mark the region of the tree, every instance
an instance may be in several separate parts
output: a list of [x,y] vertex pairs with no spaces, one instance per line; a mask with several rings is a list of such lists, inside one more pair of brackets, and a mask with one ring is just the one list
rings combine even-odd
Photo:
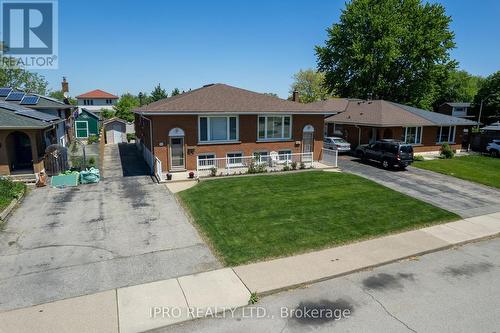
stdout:
[[435,109],[444,102],[473,102],[475,97],[479,90],[484,80],[484,77],[472,75],[464,70],[451,71],[447,81],[442,83],[439,95],[434,104]]
[[325,75],[324,73],[318,72],[311,69],[301,70],[293,76],[294,81],[291,86],[290,94],[293,94],[293,91],[297,91],[299,94],[299,102],[308,103],[327,99],[329,95],[327,90],[324,85]]
[[168,97],[168,95],[166,92],[166,90],[161,88],[160,84],[158,84],[151,93],[150,100],[150,102],[154,102]]
[[178,88],[174,88],[171,93],[171,96],[175,96],[181,94],[180,90]]
[[449,55],[450,50],[455,47],[454,34],[449,27],[451,19],[445,12],[445,8],[439,4],[422,4],[420,0],[352,0],[341,14],[340,21],[327,29],[328,37],[324,46],[316,46],[318,70],[325,73],[325,84],[329,91],[343,97],[366,98],[370,96],[408,104],[429,109],[437,98],[440,83],[447,80],[450,72],[458,65]]
[[46,95],[48,83],[44,76],[37,73],[33,73],[21,68],[8,68],[0,67],[0,86],[4,87],[8,87],[17,88],[25,91],[42,95]]
[[[62,102],[67,98],[64,97],[64,93],[62,91],[58,90],[57,91],[53,91],[48,94],[49,97],[56,99]],[[76,105],[77,103],[76,99],[69,97],[67,99],[70,105]]]
[[135,108],[140,106],[139,98],[129,93],[127,93],[122,95],[115,105],[114,104],[113,108],[115,112],[114,115],[119,118],[126,120],[130,122],[134,120],[134,115],[132,111]]
[[115,111],[105,108],[101,108],[100,113],[103,119],[109,119],[114,117],[115,115]]
[[480,122],[485,123],[489,123],[500,120],[500,71],[497,71],[486,78],[482,84],[479,90],[474,99],[474,112],[478,117],[481,101],[483,101],[483,107]]
[[268,92],[266,93],[262,93],[265,95],[274,97],[278,97],[279,96],[275,93]]

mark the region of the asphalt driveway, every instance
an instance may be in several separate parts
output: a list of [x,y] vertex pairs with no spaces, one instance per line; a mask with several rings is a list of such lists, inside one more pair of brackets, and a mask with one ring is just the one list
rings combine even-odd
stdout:
[[0,232],[0,311],[52,301],[124,286],[132,285],[214,269],[221,266],[189,222],[173,196],[161,185],[154,183],[149,175],[145,164],[132,145],[123,144],[119,147],[115,145],[106,146],[104,178],[100,183],[62,189],[48,188],[36,189],[31,192],[9,220],[4,231]]
[[490,187],[429,171],[410,167],[405,170],[385,170],[380,167],[379,163],[373,162],[361,162],[359,159],[344,155],[339,157],[338,165],[344,171],[358,175],[374,181],[395,190],[455,213],[465,218],[492,213],[500,211],[500,191]]

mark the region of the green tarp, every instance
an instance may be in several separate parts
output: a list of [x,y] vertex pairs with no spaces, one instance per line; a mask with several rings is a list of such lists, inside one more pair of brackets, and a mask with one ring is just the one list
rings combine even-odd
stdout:
[[92,167],[88,169],[80,172],[80,180],[81,184],[86,184],[95,183],[99,182],[100,178],[100,174],[98,169]]

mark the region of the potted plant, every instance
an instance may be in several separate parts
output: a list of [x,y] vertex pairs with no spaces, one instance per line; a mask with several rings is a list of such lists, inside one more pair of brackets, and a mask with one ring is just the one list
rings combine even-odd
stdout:
[[167,175],[167,180],[172,180],[172,174],[171,173],[167,173],[166,177]]
[[192,171],[190,172],[189,173],[189,178],[192,179],[194,178],[194,172]]

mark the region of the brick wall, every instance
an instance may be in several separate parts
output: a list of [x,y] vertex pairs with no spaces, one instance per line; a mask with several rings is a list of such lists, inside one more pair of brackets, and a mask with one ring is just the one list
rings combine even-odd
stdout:
[[[240,152],[245,156],[251,155],[255,152],[260,151],[265,151],[292,150],[293,154],[302,152],[302,131],[304,127],[309,124],[313,126],[315,130],[314,135],[314,159],[319,160],[321,151],[324,121],[323,115],[292,115],[292,139],[288,141],[272,142],[257,142],[257,115],[239,115],[239,142],[226,144],[198,144],[198,115],[174,115],[170,116],[166,115],[160,115],[156,116],[148,116],[152,121],[154,154],[161,160],[164,173],[169,170],[169,151],[168,147],[169,141],[168,133],[173,128],[181,128],[185,133],[184,139],[186,162],[186,169],[191,170],[196,169],[196,155],[207,153],[212,153],[219,157],[225,157],[228,152]],[[136,132],[138,137],[142,137],[141,129],[138,131],[136,126]]]
[[[353,125],[339,125],[335,128],[338,129],[342,128],[343,132],[343,137],[355,147],[358,145],[359,137],[361,137],[361,144],[368,144],[372,136],[372,127],[363,127],[357,128]],[[439,130],[439,126],[424,126],[422,134],[422,145],[414,145],[414,152],[430,152],[439,151],[441,144],[436,143],[437,134]],[[379,127],[375,128],[377,132],[377,139],[394,139],[401,140],[403,136],[404,127],[387,127],[381,128]],[[449,145],[454,149],[459,150],[461,148],[464,135],[463,131],[466,126],[456,126],[455,144]],[[333,127],[328,125],[328,134],[333,136]]]

